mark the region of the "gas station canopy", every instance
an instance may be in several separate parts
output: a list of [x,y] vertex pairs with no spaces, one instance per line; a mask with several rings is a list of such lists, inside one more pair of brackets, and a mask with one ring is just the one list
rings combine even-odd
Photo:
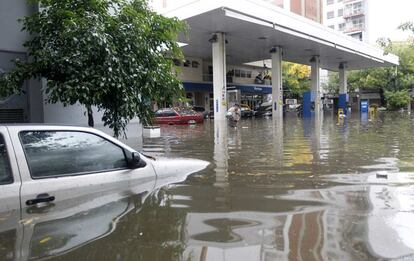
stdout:
[[184,55],[190,57],[198,57],[208,60],[212,60],[212,52],[210,40],[214,33],[221,32],[225,33],[227,42],[226,46],[227,64],[241,64],[270,59],[269,51],[276,46],[283,47],[283,60],[303,64],[310,64],[310,59],[314,56],[319,56],[321,68],[337,72],[340,63],[347,63],[347,70],[352,70],[376,67],[387,67],[399,64],[399,58],[392,54],[385,54],[383,50],[374,47],[303,17],[266,3],[259,3],[248,0],[229,0],[225,1],[209,0],[198,0],[182,7],[167,11],[164,15],[186,21],[189,26],[189,34],[180,36],[179,41],[186,44],[183,48]]

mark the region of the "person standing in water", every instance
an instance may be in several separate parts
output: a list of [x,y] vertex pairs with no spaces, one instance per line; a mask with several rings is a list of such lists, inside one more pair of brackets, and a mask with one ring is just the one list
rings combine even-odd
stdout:
[[235,127],[237,127],[238,121],[240,120],[241,116],[241,112],[240,108],[238,104],[233,105],[228,111],[229,115],[230,126]]

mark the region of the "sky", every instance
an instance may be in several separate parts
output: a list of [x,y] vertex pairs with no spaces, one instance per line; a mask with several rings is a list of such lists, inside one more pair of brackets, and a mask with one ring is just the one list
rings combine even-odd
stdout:
[[401,23],[409,21],[414,21],[414,0],[371,0],[372,5],[372,13],[372,23],[370,27],[371,33],[373,38],[377,39],[381,37],[385,37],[395,41],[399,41],[407,39],[407,37],[412,36],[412,33],[405,32],[405,33],[397,29],[397,28]]

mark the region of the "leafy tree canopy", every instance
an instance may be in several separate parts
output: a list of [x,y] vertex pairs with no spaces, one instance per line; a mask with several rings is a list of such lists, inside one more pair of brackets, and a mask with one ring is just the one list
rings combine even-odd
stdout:
[[20,92],[23,81],[32,78],[44,78],[48,81],[44,90],[50,103],[62,102],[65,106],[80,103],[88,109],[89,125],[93,125],[91,106],[95,106],[103,112],[102,122],[113,130],[115,136],[123,135],[127,122],[138,116],[143,124],[151,123],[153,113],[150,105],[152,101],[169,102],[183,94],[182,86],[175,73],[173,59],[182,59],[182,54],[176,40],[179,33],[186,30],[186,25],[174,18],[167,18],[157,14],[148,7],[146,0],[34,0],[33,3],[40,5],[40,11],[22,19],[23,29],[29,32],[32,38],[23,45],[28,49],[29,62],[16,61],[16,69],[0,78],[0,95],[4,96]]
[[[414,48],[409,42],[399,43],[393,43],[387,40],[380,40],[379,42],[385,52],[394,53],[400,57],[400,65],[395,67],[379,68],[374,68],[357,71],[348,72],[348,87],[349,91],[354,91],[360,89],[381,89],[385,91],[397,91],[408,90],[414,87]],[[339,86],[338,78],[337,74],[332,73],[328,83],[329,89],[332,93],[337,93]]]
[[282,75],[284,91],[287,98],[297,98],[302,96],[304,92],[310,89],[310,67],[306,65],[303,65],[290,62],[283,62],[282,67]]

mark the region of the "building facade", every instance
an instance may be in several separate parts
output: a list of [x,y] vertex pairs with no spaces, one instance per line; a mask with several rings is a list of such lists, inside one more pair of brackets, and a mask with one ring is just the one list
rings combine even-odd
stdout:
[[[268,4],[277,6],[294,13],[315,21],[319,23],[323,22],[323,0],[252,0],[252,2],[256,2],[258,4]],[[168,10],[177,8],[182,7],[196,1],[192,0],[152,0],[152,4],[155,10],[162,12]]]
[[324,24],[332,29],[342,32],[358,40],[365,42],[370,42],[368,21],[369,19],[369,15],[368,10],[370,10],[369,5],[370,5],[369,0],[324,0]]
[[[262,103],[271,100],[271,85],[270,81],[264,81],[258,84],[257,77],[269,74],[271,63],[270,59],[265,61],[255,62],[247,64],[237,65],[227,64],[228,103],[229,104],[239,102],[246,104],[253,108],[257,107]],[[208,111],[213,111],[213,77],[212,62],[195,57],[186,57],[185,61],[176,63],[180,68],[180,77],[183,82],[187,98],[189,105],[203,107]],[[259,6],[267,6],[271,8],[276,6],[319,23],[323,23],[323,0],[250,0]],[[153,9],[160,13],[167,13],[172,10],[184,7],[199,1],[197,0],[152,0],[151,3]]]

